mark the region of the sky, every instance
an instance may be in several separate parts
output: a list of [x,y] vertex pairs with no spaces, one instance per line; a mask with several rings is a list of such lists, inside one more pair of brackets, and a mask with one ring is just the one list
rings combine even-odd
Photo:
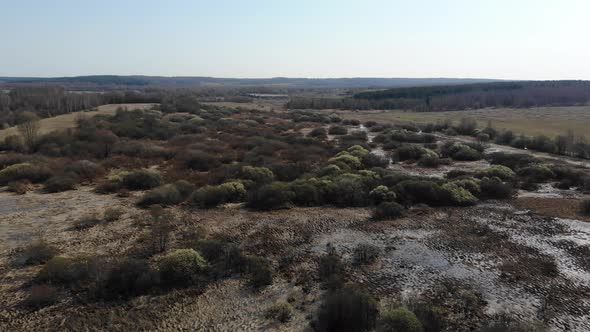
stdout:
[[444,77],[522,79],[590,79],[590,0],[331,0],[191,0],[0,0],[0,76],[52,77],[105,74],[126,75],[199,76],[253,78],[282,77]]

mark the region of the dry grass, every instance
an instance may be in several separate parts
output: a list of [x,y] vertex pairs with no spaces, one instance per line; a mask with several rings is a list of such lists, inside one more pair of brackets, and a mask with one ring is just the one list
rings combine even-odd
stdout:
[[362,121],[372,120],[380,122],[399,122],[432,123],[450,118],[456,123],[463,117],[472,118],[476,120],[479,126],[484,127],[491,120],[493,125],[498,129],[507,129],[519,133],[523,133],[527,135],[544,135],[553,136],[564,134],[571,128],[576,135],[587,134],[588,126],[590,126],[590,106],[571,106],[569,107],[541,107],[526,109],[512,109],[508,108],[496,109],[485,109],[465,111],[437,112],[409,112],[396,110],[388,111],[335,111],[345,118],[358,119]]
[[580,212],[580,205],[582,200],[578,199],[560,198],[523,197],[520,197],[515,202],[515,206],[522,209],[529,209],[540,215],[570,219],[576,219],[590,222],[590,216],[583,216]]
[[[117,108],[122,107],[126,107],[129,109],[148,109],[152,107],[152,104],[109,104],[97,107],[97,111],[82,111],[65,114],[50,118],[42,119],[40,122],[41,125],[40,130],[40,134],[45,134],[57,130],[63,130],[75,127],[77,119],[81,117],[92,117],[98,115],[111,115],[115,114]],[[6,137],[12,135],[18,135],[18,131],[16,127],[12,127],[0,131],[0,140],[2,140]]]

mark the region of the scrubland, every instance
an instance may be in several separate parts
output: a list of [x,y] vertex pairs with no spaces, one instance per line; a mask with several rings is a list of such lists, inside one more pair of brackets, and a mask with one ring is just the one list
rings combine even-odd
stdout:
[[[215,103],[187,109],[126,105],[115,111],[77,119],[69,131],[40,132],[33,146],[13,138],[0,155],[0,322],[1,330],[75,330],[332,331],[570,331],[590,330],[590,278],[589,169],[569,156],[554,157],[515,150],[499,150],[491,141],[452,135],[462,124],[408,123],[350,113],[235,108]],[[473,128],[475,138],[481,129]]]

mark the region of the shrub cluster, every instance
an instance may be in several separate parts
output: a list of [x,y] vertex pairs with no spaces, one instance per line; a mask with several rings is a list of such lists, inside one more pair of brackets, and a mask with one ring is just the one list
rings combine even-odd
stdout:
[[246,194],[246,190],[242,182],[236,181],[228,182],[215,186],[205,186],[195,191],[190,198],[190,204],[203,208],[212,208],[222,204],[233,202],[237,202],[244,198]]
[[163,184],[163,178],[158,172],[143,169],[129,172],[127,171],[122,171],[109,177],[107,181],[96,187],[96,190],[101,193],[109,193],[118,191],[122,189],[135,190],[145,190],[157,187]]
[[29,181],[33,183],[39,183],[44,181],[48,179],[51,175],[51,171],[46,167],[33,164],[27,162],[10,165],[6,167],[0,171],[0,185],[5,185],[10,182],[21,181]]
[[70,190],[74,190],[76,186],[79,182],[79,179],[76,174],[72,173],[66,173],[68,174],[54,176],[48,179],[44,184],[43,190],[48,193],[54,193],[66,191]]
[[160,261],[159,265],[161,281],[164,285],[174,287],[196,285],[203,280],[203,275],[206,271],[207,267],[207,263],[205,260],[199,253],[192,249],[178,249],[164,256]]
[[51,245],[46,242],[41,240],[32,243],[26,247],[20,256],[21,256],[19,260],[24,264],[29,265],[35,265],[45,263],[56,255],[58,251],[55,247]]
[[365,289],[355,285],[347,285],[343,288],[327,292],[312,324],[314,330],[319,332],[338,331],[351,331],[357,332],[370,331],[375,328],[378,315],[378,306],[377,302]]
[[194,186],[188,182],[183,180],[181,180],[171,184],[166,184],[155,188],[145,194],[137,203],[138,206],[143,207],[147,207],[151,205],[163,205],[163,206],[180,204],[186,200],[194,191]]

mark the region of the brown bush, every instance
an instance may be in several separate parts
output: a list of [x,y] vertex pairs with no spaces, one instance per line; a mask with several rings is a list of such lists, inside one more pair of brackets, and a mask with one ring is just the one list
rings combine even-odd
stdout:
[[51,305],[57,302],[58,293],[56,288],[45,284],[39,285],[33,285],[30,290],[29,294],[25,301],[25,306],[33,309],[37,309]]

